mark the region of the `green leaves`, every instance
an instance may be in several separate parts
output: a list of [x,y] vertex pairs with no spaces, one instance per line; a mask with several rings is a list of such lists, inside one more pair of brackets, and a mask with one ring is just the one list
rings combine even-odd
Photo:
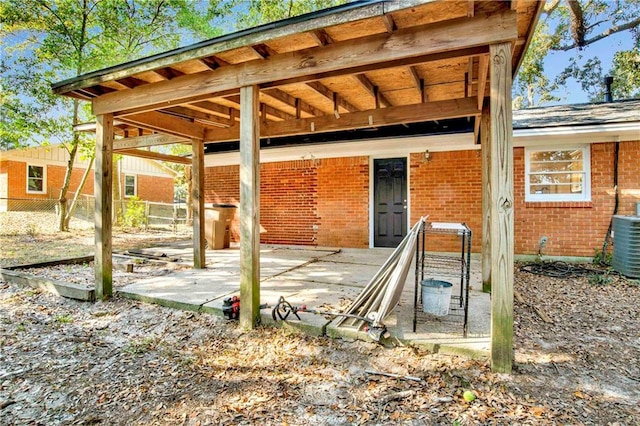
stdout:
[[[636,0],[622,0],[616,1],[596,0],[586,1],[553,0],[547,3],[534,37],[520,69],[517,80],[514,84],[514,107],[519,108],[536,106],[548,102],[561,100],[557,94],[571,81],[578,82],[591,101],[602,101],[604,90],[603,79],[605,75],[614,75],[613,93],[616,100],[640,95],[640,52],[638,45],[640,38],[640,3]],[[604,64],[589,51],[589,46],[602,41],[614,34],[628,30],[635,41],[635,47],[630,51],[622,49],[615,54],[611,64]],[[557,76],[550,76],[547,64],[558,59],[551,56],[555,52],[569,52],[578,51]]]

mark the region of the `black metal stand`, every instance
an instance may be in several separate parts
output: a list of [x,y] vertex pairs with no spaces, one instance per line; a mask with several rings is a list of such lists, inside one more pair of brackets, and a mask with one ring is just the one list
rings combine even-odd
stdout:
[[[467,338],[468,324],[469,290],[470,272],[471,230],[464,223],[449,223],[425,222],[419,232],[416,247],[416,256],[413,330],[415,333],[418,322],[427,322],[437,320],[454,320],[462,318],[463,328],[463,336]],[[425,280],[425,276],[430,278],[437,277],[448,277],[460,279],[459,293],[451,296],[449,311],[445,317],[437,317],[423,311],[422,290],[421,283]],[[435,235],[451,236],[460,240],[460,256],[451,256],[434,254],[435,247],[430,247],[429,243],[433,244]]]

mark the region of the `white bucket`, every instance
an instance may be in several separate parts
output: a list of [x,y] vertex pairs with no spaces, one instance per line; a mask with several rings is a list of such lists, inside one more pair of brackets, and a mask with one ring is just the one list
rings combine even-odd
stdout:
[[430,279],[426,279],[421,282],[422,292],[422,298],[423,312],[438,316],[444,316],[448,315],[452,289],[452,284],[445,281]]

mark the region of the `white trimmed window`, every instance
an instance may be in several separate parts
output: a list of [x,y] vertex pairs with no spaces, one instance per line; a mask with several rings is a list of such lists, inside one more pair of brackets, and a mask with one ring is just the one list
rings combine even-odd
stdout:
[[525,201],[590,201],[590,148],[588,144],[579,146],[557,147],[544,147],[526,148],[525,153]]
[[44,166],[33,165],[27,164],[27,193],[33,193],[42,194],[46,192],[45,171],[46,170]]
[[125,175],[124,184],[124,193],[125,197],[127,197],[136,196],[137,194],[136,176],[134,175]]

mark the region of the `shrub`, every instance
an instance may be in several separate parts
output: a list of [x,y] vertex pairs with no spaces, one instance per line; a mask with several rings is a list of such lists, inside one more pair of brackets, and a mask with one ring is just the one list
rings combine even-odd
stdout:
[[123,225],[127,227],[134,228],[140,228],[146,225],[147,221],[145,210],[145,203],[136,196],[130,197],[127,203],[125,212],[123,216]]

